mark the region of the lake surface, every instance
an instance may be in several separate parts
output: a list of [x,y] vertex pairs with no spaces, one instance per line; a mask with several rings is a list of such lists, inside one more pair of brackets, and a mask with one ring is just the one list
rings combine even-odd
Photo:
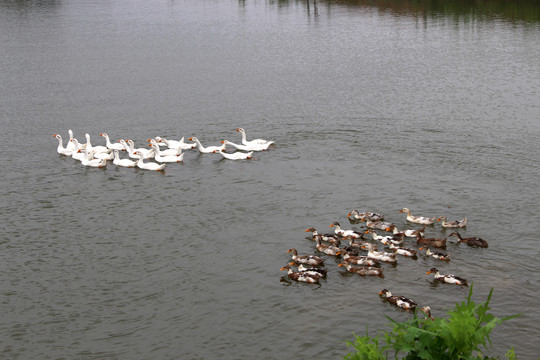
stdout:
[[[0,359],[338,359],[348,352],[344,342],[367,330],[388,329],[386,315],[399,320],[411,317],[381,302],[377,294],[384,288],[429,306],[437,317],[467,296],[467,288],[433,284],[426,272],[434,266],[474,282],[474,301],[483,301],[493,286],[492,312],[499,316],[523,314],[494,329],[491,353],[502,356],[513,345],[520,359],[536,359],[540,353],[539,276],[540,78],[540,33],[538,6],[492,2],[493,7],[438,7],[435,1],[426,9],[413,2],[193,1],[0,1],[0,139],[2,146],[0,261],[2,317],[0,324]],[[292,246],[302,253],[317,253],[305,230],[312,226],[325,233],[336,220],[345,228],[364,229],[362,224],[350,224],[345,215],[352,209],[379,211],[400,228],[412,227],[398,211],[406,206],[416,215],[469,219],[464,235],[488,239],[489,249],[471,248],[451,240],[447,250],[453,258],[447,265],[420,256],[417,260],[399,258],[397,267],[384,265],[385,279],[349,276],[336,266],[339,261],[327,257],[328,278],[320,286],[283,282],[280,268],[289,261]],[[70,128],[81,141],[88,132],[94,144],[105,144],[99,134],[106,131],[114,140],[131,138],[141,147],[155,135],[173,139],[196,136],[207,146],[225,139],[240,143],[239,127],[245,127],[248,137],[276,140],[276,146],[248,161],[226,161],[216,155],[187,151],[183,163],[168,165],[165,174],[125,168],[92,169],[56,153],[56,132],[66,138]],[[449,235],[438,224],[426,229],[429,236]],[[406,246],[419,248],[411,239]]]

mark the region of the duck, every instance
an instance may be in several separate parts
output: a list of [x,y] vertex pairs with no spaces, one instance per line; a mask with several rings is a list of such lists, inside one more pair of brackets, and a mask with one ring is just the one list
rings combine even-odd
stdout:
[[332,245],[323,244],[318,236],[316,239],[315,237],[317,251],[318,250],[328,255],[333,256],[338,256],[340,253],[340,248]]
[[461,220],[457,220],[448,222],[446,218],[447,217],[442,216],[437,219],[437,223],[438,221],[442,221],[441,224],[442,227],[449,228],[461,228],[466,227],[467,222],[467,218],[466,217]]
[[389,246],[389,248],[395,252],[396,254],[409,257],[415,258],[417,257],[417,253],[415,250],[407,248],[397,246],[390,243]]
[[155,153],[155,155],[159,155],[163,157],[170,156],[179,156],[183,153],[181,148],[170,148],[162,150],[161,149],[158,142],[154,139],[150,139],[147,141],[151,144],[148,145],[153,148]]
[[373,221],[380,221],[384,219],[384,215],[372,212],[367,212],[361,213],[357,210],[355,209],[350,212],[349,212],[347,216],[350,220],[351,216],[356,220],[362,221],[366,220]]
[[427,275],[433,273],[434,275],[434,280],[442,282],[452,284],[460,285],[464,286],[468,286],[468,281],[462,278],[452,274],[441,275],[438,269],[436,268],[432,268],[425,274]]
[[67,146],[64,149],[63,142],[61,135],[57,134],[54,134],[53,137],[57,138],[59,142],[59,144],[57,148],[57,153],[63,155],[68,156],[72,156],[73,152],[73,150],[68,149]]
[[420,231],[416,231],[415,234],[417,238],[417,244],[420,244],[425,245],[430,247],[441,248],[446,248],[447,242],[447,238],[425,238],[422,236]]
[[299,264],[297,269],[299,273],[300,272],[304,272],[308,274],[309,275],[320,274],[324,279],[327,275],[327,269],[315,267],[305,267],[304,264]]
[[280,269],[281,271],[286,270],[287,270],[289,278],[296,281],[310,283],[319,283],[319,281],[322,276],[323,275],[315,274],[309,274],[305,272],[294,272],[290,266],[286,265]]
[[163,152],[158,148],[160,147],[156,144],[152,144],[152,148],[154,151],[154,159],[159,163],[167,163],[182,162],[184,157],[184,153],[180,153],[179,155],[163,155]]
[[354,248],[362,248],[366,243],[366,241],[360,240],[355,239],[353,236],[348,235],[348,236],[343,237],[343,240],[348,240],[349,242],[349,247]]
[[249,141],[247,141],[246,133],[244,129],[242,128],[237,128],[236,131],[241,133],[242,139],[242,144],[245,145],[252,145],[257,144],[262,145],[266,145],[266,144],[270,145],[274,143],[274,141],[270,141],[262,139],[256,139]]
[[91,144],[90,137],[90,136],[87,132],[85,135],[87,141],[86,146],[86,150],[89,152],[99,153],[100,152],[104,152],[111,153],[109,152],[113,151],[105,146],[94,146]]
[[145,170],[160,171],[164,171],[166,166],[166,163],[160,164],[153,162],[144,163],[144,157],[139,151],[135,151],[134,153],[135,155],[139,155],[139,158],[136,164],[138,168]]
[[364,276],[368,275],[377,276],[381,277],[382,279],[384,277],[383,273],[383,269],[381,268],[366,266],[356,267],[347,262],[342,262],[337,266],[342,267],[342,266],[346,268],[348,272]]
[[182,137],[179,141],[175,140],[170,140],[157,136],[159,137],[155,137],[155,139],[160,145],[163,144],[169,148],[170,149],[178,149],[183,150],[194,149],[198,146],[197,145],[196,143],[185,143],[184,141],[184,137]]
[[223,150],[225,149],[221,149],[219,150],[215,150],[211,152],[215,153],[219,153],[224,158],[230,160],[245,160],[252,159],[253,151],[251,151],[248,153],[237,151],[233,153],[228,153]]
[[435,320],[431,313],[431,310],[430,306],[425,306],[420,309],[425,315],[426,319],[428,319]]
[[416,237],[415,231],[420,231],[420,232],[423,237],[425,234],[425,226],[421,229],[408,229],[401,231],[399,231],[396,225],[393,225],[389,227],[384,230],[389,231],[390,231],[395,235],[399,234],[403,234],[405,237],[414,238]]
[[403,239],[404,235],[402,234],[398,234],[389,236],[385,236],[379,235],[376,233],[374,229],[369,229],[364,233],[369,233],[371,234],[373,239],[381,242],[381,243],[386,245],[390,243],[394,245],[400,245],[403,243]]
[[339,239],[336,235],[327,233],[325,234],[319,234],[317,231],[314,227],[309,227],[311,228],[306,229],[305,232],[312,232],[312,238],[314,241],[316,237],[318,237],[323,241],[334,243],[334,244],[339,241]]
[[420,224],[430,225],[436,222],[438,218],[436,217],[431,217],[433,218],[428,217],[418,216],[413,216],[408,208],[404,208],[398,212],[402,213],[406,213],[407,215],[407,221]]
[[292,248],[287,251],[288,253],[292,251],[292,258],[293,262],[298,262],[296,263],[302,264],[318,266],[322,266],[324,263],[324,259],[321,258],[315,255],[298,255],[296,248]]
[[202,153],[213,153],[214,151],[225,150],[225,144],[224,144],[221,146],[212,146],[204,147],[198,139],[199,138],[194,137],[190,137],[189,139],[190,141],[194,141],[197,145],[197,149]]
[[429,248],[427,247],[420,247],[419,250],[421,250],[425,248],[426,250],[425,254],[428,256],[430,256],[436,259],[443,260],[447,262],[451,261],[450,260],[450,256],[451,255],[440,252],[431,252]]
[[369,228],[374,229],[385,230],[385,231],[393,226],[395,226],[394,224],[389,222],[375,221],[367,220],[366,222],[366,226]]
[[137,162],[129,159],[120,159],[118,150],[114,150],[114,155],[113,164],[115,164],[117,166],[125,167],[129,167],[131,168],[136,166]]
[[263,144],[251,144],[245,145],[241,144],[237,144],[227,140],[224,140],[220,143],[227,145],[225,146],[229,145],[234,147],[238,150],[243,151],[265,151],[269,148],[270,144],[271,143]]
[[390,253],[386,252],[381,252],[375,251],[373,244],[369,243],[368,243],[363,247],[367,248],[368,252],[368,257],[381,261],[391,263],[397,263],[396,253],[394,252]]
[[484,248],[488,248],[488,242],[485,240],[481,238],[477,237],[472,237],[462,238],[459,232],[455,231],[448,235],[449,236],[456,236],[458,239],[458,244],[463,242],[467,244],[468,246]]
[[123,145],[119,143],[111,143],[109,136],[107,133],[101,133],[100,136],[104,137],[106,141],[106,147],[109,149],[115,150],[124,151],[125,149]]
[[92,167],[101,168],[106,166],[108,162],[104,159],[100,159],[92,158],[92,154],[87,151],[87,149],[82,149],[82,152],[84,156],[81,160],[81,164],[88,167]]
[[357,265],[372,266],[377,265],[380,263],[375,259],[371,258],[367,256],[359,256],[351,255],[350,252],[345,249],[341,249],[341,251],[342,259],[347,262],[353,264]]
[[403,296],[396,296],[391,294],[391,292],[386,289],[383,289],[379,294],[382,298],[391,304],[392,304],[402,309],[410,311],[414,311],[416,309],[417,305],[414,301],[410,299]]
[[338,222],[334,222],[328,227],[335,227],[335,234],[342,237],[349,236],[350,236],[357,239],[360,238],[362,238],[362,234],[359,232],[352,230],[343,230],[340,228],[340,224]]

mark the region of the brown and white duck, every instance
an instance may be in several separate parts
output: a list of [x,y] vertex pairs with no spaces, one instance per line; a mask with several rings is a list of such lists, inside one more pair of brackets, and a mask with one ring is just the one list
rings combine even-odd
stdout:
[[348,213],[347,217],[351,220],[351,216],[354,220],[363,221],[367,221],[365,220],[374,221],[380,221],[384,219],[384,215],[372,212],[367,212],[361,213],[357,210],[355,209]]
[[315,266],[320,266],[324,264],[324,259],[321,258],[315,255],[298,255],[296,248],[292,248],[287,251],[288,253],[292,251],[292,260],[297,263]]
[[375,276],[384,277],[382,268],[375,267],[365,266],[356,267],[347,262],[343,262],[337,265],[340,267],[343,266],[347,269],[348,272],[364,276]]
[[368,228],[375,229],[384,230],[386,231],[393,226],[395,226],[393,223],[380,221],[368,221],[370,220],[366,221],[366,225]]
[[392,225],[392,226],[384,230],[389,231],[390,231],[395,235],[400,234],[404,234],[405,237],[414,238],[416,237],[415,232],[416,231],[420,231],[422,236],[426,235],[425,234],[425,226],[421,229],[408,229],[400,231],[395,225]]
[[346,249],[341,249],[340,254],[341,252],[342,259],[347,262],[352,264],[366,266],[372,266],[377,265],[379,264],[377,260],[372,258],[370,258],[367,256],[359,256],[350,254]]
[[469,246],[485,248],[488,248],[488,242],[485,240],[481,238],[477,237],[472,237],[462,238],[459,232],[455,231],[448,235],[449,236],[456,236],[458,239],[458,244],[463,242],[467,244]]
[[314,227],[311,227],[307,229],[306,228],[305,232],[312,232],[312,238],[315,242],[315,238],[318,237],[323,241],[332,242],[330,243],[335,243],[339,241],[339,237],[333,234],[328,233],[324,234],[319,234],[317,231]]
[[342,237],[351,236],[357,239],[362,238],[362,234],[360,232],[352,230],[342,230],[339,223],[337,222],[335,222],[331,224],[330,227],[335,227],[335,234]]
[[404,208],[398,212],[402,213],[406,213],[407,215],[407,221],[420,224],[430,225],[436,222],[438,218],[436,217],[431,217],[417,216],[413,216],[408,208]]
[[431,308],[429,306],[425,306],[420,309],[425,315],[427,320],[427,318],[434,320],[434,318],[431,313]]
[[368,243],[364,246],[368,251],[368,257],[381,261],[391,263],[397,263],[396,253],[394,252],[390,253],[386,252],[381,252],[375,251],[373,244],[369,243]]
[[431,252],[431,250],[427,247],[420,247],[419,251],[425,248],[426,250],[425,254],[436,259],[443,260],[447,262],[451,261],[450,260],[450,255],[445,253],[434,251],[436,252]]
[[419,231],[416,231],[417,243],[418,244],[425,245],[429,247],[442,248],[446,248],[447,240],[446,238],[424,238]]
[[407,248],[401,247],[391,244],[389,244],[389,248],[395,252],[396,254],[409,257],[415,258],[417,257],[417,253],[415,250]]
[[324,278],[326,278],[327,274],[327,269],[323,268],[315,267],[305,267],[303,264],[299,264],[298,269],[297,267],[298,272],[302,273],[302,272],[307,274],[310,275],[320,275]]
[[280,269],[281,271],[286,270],[287,270],[289,278],[296,281],[310,283],[319,283],[319,281],[323,275],[317,274],[310,275],[304,272],[294,272],[290,266],[286,265]]
[[431,268],[425,275],[433,273],[434,275],[434,280],[446,283],[459,285],[468,286],[468,282],[465,279],[452,274],[440,275],[439,270],[435,268]]
[[441,224],[442,227],[449,228],[461,228],[466,227],[467,222],[467,218],[466,217],[461,220],[449,221],[447,221],[446,217],[443,216],[436,220],[438,221],[442,221]]
[[340,248],[332,245],[323,244],[318,236],[315,238],[316,244],[316,249],[328,255],[333,256],[338,256],[340,253]]
[[386,289],[384,289],[378,294],[382,297],[381,298],[394,305],[402,309],[412,311],[417,308],[417,304],[412,300],[403,296],[398,296],[392,295],[392,293]]

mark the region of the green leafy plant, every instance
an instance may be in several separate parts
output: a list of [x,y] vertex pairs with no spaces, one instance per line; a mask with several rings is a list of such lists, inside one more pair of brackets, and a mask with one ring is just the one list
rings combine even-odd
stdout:
[[[457,304],[448,313],[448,318],[422,319],[417,317],[416,311],[412,320],[404,322],[398,322],[388,317],[393,327],[391,331],[384,331],[384,346],[379,345],[380,335],[369,337],[367,333],[365,337],[356,337],[356,342],[347,344],[355,346],[356,353],[350,353],[345,356],[346,359],[378,360],[387,358],[387,352],[393,350],[395,359],[416,360],[465,360],[490,359],[482,353],[492,344],[489,335],[496,325],[520,315],[499,318],[488,312],[493,290],[492,288],[486,301],[477,306],[472,300],[472,285],[467,298],[467,300]],[[516,359],[512,348],[505,356],[510,359]]]

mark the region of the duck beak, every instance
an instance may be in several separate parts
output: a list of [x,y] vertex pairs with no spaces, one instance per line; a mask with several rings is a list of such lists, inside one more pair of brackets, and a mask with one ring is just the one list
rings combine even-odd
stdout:
[[330,228],[334,226],[332,223],[329,227],[330,227]]
[[344,266],[343,263],[339,263],[341,264],[338,264],[338,267]]
[[306,229],[305,232],[309,232],[310,230],[311,229]]
[[427,272],[426,275],[431,273],[431,270]]
[[351,215],[351,212],[349,212],[347,216],[348,217],[352,216]]

